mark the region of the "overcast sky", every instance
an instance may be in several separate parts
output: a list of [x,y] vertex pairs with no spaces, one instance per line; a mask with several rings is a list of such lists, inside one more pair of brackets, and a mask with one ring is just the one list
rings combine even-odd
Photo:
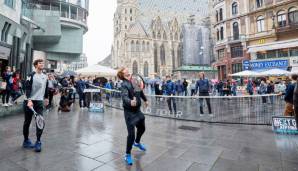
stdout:
[[100,61],[110,54],[113,37],[113,16],[117,6],[117,0],[90,0],[89,5],[89,9],[88,26],[89,30],[84,36],[84,44],[83,51],[87,56],[88,60],[88,64],[91,65],[96,63]]

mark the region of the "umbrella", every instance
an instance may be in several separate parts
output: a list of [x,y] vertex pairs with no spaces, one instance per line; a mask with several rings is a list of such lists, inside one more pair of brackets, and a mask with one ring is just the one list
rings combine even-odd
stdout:
[[76,72],[68,70],[69,71],[64,71],[61,76],[64,77],[74,76],[77,75]]
[[262,73],[258,73],[258,76],[286,76],[290,75],[290,72],[289,72],[285,70],[274,68],[276,69],[271,69],[266,71],[260,72]]
[[88,76],[94,76],[94,75],[103,77],[105,76],[109,77],[111,76],[115,76],[117,75],[117,71],[111,68],[104,66],[99,65],[95,64],[97,65],[88,66],[88,67],[77,70],[76,73],[81,75]]
[[230,75],[233,76],[237,76],[241,77],[252,76],[258,76],[258,73],[254,71],[246,70],[244,71],[243,71],[236,73]]

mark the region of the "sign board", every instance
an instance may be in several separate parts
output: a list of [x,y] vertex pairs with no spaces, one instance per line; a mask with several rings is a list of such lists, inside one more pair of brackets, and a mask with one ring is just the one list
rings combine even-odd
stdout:
[[243,64],[242,64],[244,72],[246,70],[250,70],[250,61],[248,60],[243,60]]
[[103,113],[104,111],[104,104],[102,103],[90,103],[90,106],[89,111],[92,112],[96,112]]
[[294,134],[298,134],[298,131],[295,118],[294,117],[280,116],[273,116],[272,119],[272,127],[273,131],[277,133]]
[[294,67],[298,67],[298,57],[291,57],[290,60],[290,66]]
[[288,60],[272,60],[270,61],[250,61],[250,64],[251,70],[260,70],[276,68],[284,68],[286,69],[289,65],[289,64]]
[[260,39],[259,41],[258,39],[258,44],[265,44],[265,39]]
[[11,49],[3,46],[0,46],[0,59],[4,59],[7,60],[8,59],[10,55]]

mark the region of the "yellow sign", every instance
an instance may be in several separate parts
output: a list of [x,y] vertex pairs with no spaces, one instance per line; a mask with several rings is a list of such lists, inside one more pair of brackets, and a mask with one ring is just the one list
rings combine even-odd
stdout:
[[265,44],[265,39],[260,39],[259,41],[258,39],[258,44]]

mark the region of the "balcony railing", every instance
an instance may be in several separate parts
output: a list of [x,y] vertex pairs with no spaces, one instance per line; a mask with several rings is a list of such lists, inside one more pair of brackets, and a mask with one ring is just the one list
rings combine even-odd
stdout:
[[246,39],[246,35],[241,35],[243,34],[236,36],[232,36],[228,37],[228,42],[231,43],[239,42],[247,40]]
[[298,23],[290,23],[284,26],[278,26],[276,29],[276,33],[282,33],[287,32],[298,31]]

